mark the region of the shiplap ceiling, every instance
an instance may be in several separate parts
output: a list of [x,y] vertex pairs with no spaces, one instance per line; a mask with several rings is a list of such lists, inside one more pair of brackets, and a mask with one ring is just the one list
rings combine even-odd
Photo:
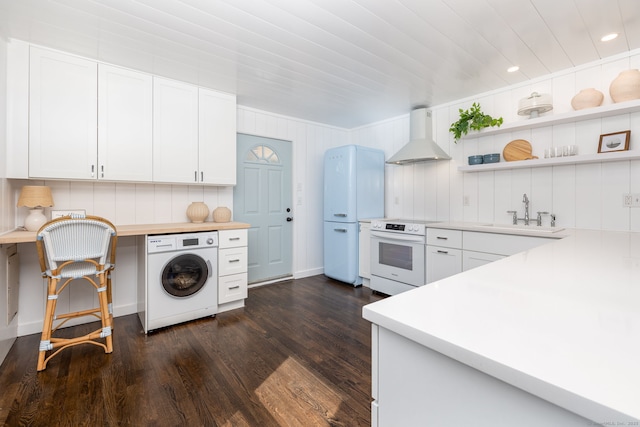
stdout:
[[[237,94],[239,104],[281,114],[347,128],[351,128],[407,113],[416,105],[436,105],[535,78],[640,47],[640,0],[0,0],[0,36],[15,38],[112,63]],[[610,31],[621,34],[613,41],[604,44],[599,38]],[[520,71],[509,74],[505,69],[518,64]]]

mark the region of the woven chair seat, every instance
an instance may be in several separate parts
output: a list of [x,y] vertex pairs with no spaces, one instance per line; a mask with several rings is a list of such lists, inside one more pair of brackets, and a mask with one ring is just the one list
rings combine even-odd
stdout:
[[[47,300],[37,370],[44,370],[48,361],[65,348],[83,343],[90,343],[104,348],[106,354],[113,350],[111,334],[113,319],[111,283],[110,271],[114,268],[117,237],[115,227],[106,219],[93,216],[73,216],[55,219],[42,226],[38,232],[36,242],[42,275],[47,279]],[[56,305],[59,295],[67,288],[83,286],[88,283],[97,293],[99,306],[68,313],[56,313]],[[88,316],[99,319],[101,323],[100,328],[82,336],[71,338],[54,337],[53,334],[68,320]],[[76,294],[71,292],[71,299]]]
[[[86,276],[95,276],[98,271],[95,264],[88,262],[76,262],[61,269],[60,270],[58,277],[63,279],[72,278],[80,278]],[[50,277],[54,277],[53,276],[50,270],[45,274]]]

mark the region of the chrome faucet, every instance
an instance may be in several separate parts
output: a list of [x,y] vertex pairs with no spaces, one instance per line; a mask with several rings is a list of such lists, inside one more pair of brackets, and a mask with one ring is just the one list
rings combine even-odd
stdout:
[[[524,225],[528,226],[530,221],[529,206],[529,200],[526,194],[527,193],[523,194],[523,200],[522,200],[525,205],[525,207],[524,218],[518,218],[517,215],[517,211],[511,210],[510,210],[506,212],[512,215],[512,223],[516,226],[519,220],[523,220],[524,221]],[[537,225],[540,225],[541,221],[540,217],[539,219],[539,224]]]

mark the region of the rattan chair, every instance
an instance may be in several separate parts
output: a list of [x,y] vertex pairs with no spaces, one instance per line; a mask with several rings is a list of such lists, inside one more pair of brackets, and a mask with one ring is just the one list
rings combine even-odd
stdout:
[[[113,316],[112,309],[111,272],[115,266],[115,260],[117,237],[115,225],[103,218],[94,216],[74,215],[55,219],[43,225],[37,233],[36,245],[43,277],[47,279],[47,300],[37,366],[38,371],[44,370],[49,360],[65,348],[84,343],[89,343],[103,347],[106,353],[113,352],[112,337]],[[88,283],[96,289],[99,303],[99,307],[61,314],[56,314],[56,303],[59,295],[67,288],[79,285],[83,282]],[[69,320],[92,315],[101,321],[101,328],[85,335],[72,338],[53,337],[53,334]]]

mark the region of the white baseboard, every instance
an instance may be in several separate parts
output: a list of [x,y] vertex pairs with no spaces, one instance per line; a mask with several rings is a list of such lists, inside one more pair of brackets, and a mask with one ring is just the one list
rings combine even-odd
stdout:
[[299,279],[312,276],[319,275],[324,273],[324,269],[321,267],[318,268],[300,271],[294,273],[294,279]]

